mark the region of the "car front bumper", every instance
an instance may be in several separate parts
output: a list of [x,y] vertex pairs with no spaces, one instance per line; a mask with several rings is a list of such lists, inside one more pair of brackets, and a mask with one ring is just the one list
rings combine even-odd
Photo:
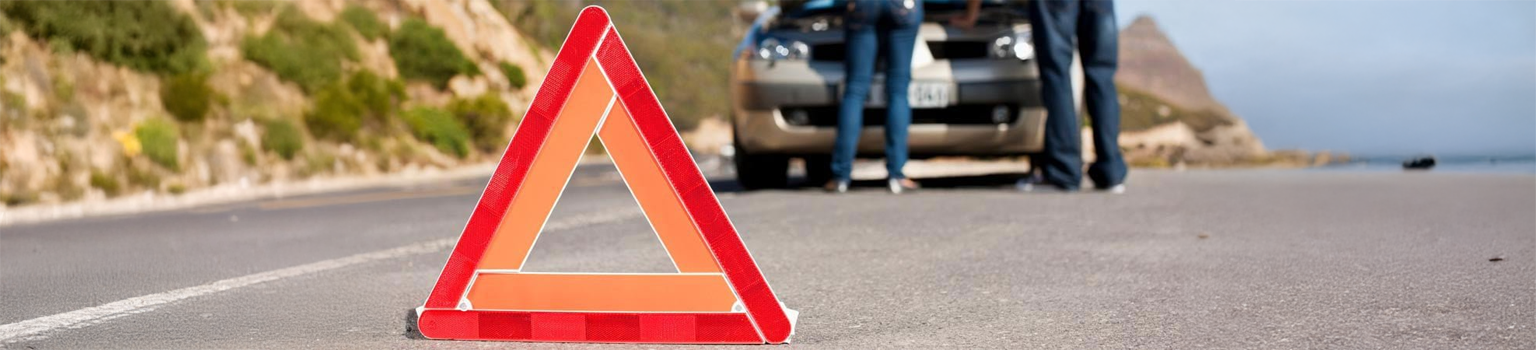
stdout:
[[[1039,97],[1039,82],[1032,62],[986,60],[981,62],[940,62],[913,70],[913,82],[952,84],[953,96],[949,105],[939,108],[914,108],[913,124],[909,128],[908,151],[915,157],[953,155],[1017,155],[1042,150],[1045,113]],[[809,155],[830,154],[835,137],[835,121],[843,77],[840,63],[818,62],[771,62],[740,60],[737,67],[738,76],[732,90],[735,112],[733,116],[738,148],[745,152],[759,154]],[[878,103],[865,109],[865,124],[858,146],[860,156],[880,156],[884,148],[883,111]],[[993,108],[1007,108],[1008,118],[993,119],[990,115]],[[785,118],[800,111],[813,111],[811,120]],[[883,79],[878,73],[870,92],[883,92]]]

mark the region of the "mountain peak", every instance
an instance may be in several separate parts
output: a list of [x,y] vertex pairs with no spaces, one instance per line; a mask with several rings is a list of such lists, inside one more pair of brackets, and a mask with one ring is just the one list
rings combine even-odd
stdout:
[[1153,94],[1185,109],[1198,110],[1207,109],[1225,111],[1225,107],[1211,96],[1202,73],[1190,63],[1150,16],[1140,15],[1121,31],[1119,40],[1120,60],[1116,81],[1119,85]]
[[1132,23],[1127,26],[1124,32],[1129,33],[1135,32],[1139,33],[1143,32],[1148,33],[1154,33],[1158,35],[1162,35],[1162,31],[1154,19],[1150,15],[1142,14],[1133,19]]
[[1181,146],[1189,149],[1179,159],[1194,161],[1228,162],[1265,153],[1262,142],[1248,130],[1245,123],[1211,95],[1203,75],[1177,48],[1151,16],[1140,15],[1122,30],[1119,39],[1119,66],[1115,77],[1123,107],[1122,122],[1134,128],[1145,128],[1177,121],[1193,128],[1198,142],[1187,142]]

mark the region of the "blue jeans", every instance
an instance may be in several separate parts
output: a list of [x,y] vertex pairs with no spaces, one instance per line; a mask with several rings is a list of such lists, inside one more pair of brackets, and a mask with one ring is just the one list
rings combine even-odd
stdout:
[[1074,45],[1081,56],[1086,83],[1084,90],[1085,106],[1091,123],[1096,159],[1087,172],[1096,187],[1107,188],[1123,183],[1127,170],[1118,143],[1120,120],[1120,107],[1113,79],[1118,62],[1118,29],[1111,0],[1041,0],[1031,2],[1030,13],[1042,87],[1041,95],[1048,113],[1044,134],[1045,149],[1038,162],[1045,182],[1069,189],[1077,189],[1082,179],[1080,122],[1074,105],[1070,74]]
[[[891,179],[905,178],[902,170],[908,156],[907,146],[908,128],[911,122],[911,112],[907,90],[911,79],[911,62],[919,26],[923,15],[920,0],[864,0],[850,2],[844,21],[846,50],[845,70],[846,74],[845,87],[840,104],[838,125],[831,166],[832,175],[839,180],[851,179],[852,162],[857,152],[858,139],[863,128],[863,108],[871,89],[877,54],[886,58],[885,73],[885,89],[887,105],[885,132],[885,148],[887,169]],[[916,4],[908,9],[906,3]]]

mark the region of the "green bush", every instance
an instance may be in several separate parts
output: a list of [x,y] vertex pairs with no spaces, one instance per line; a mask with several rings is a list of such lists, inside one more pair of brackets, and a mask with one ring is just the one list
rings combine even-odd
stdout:
[[365,109],[341,84],[336,84],[321,90],[315,94],[314,108],[306,115],[305,122],[313,134],[318,137],[346,141],[353,140],[362,126],[362,119]]
[[244,39],[241,45],[242,53],[246,59],[272,70],[281,78],[298,84],[307,92],[313,92],[342,77],[344,63],[358,60],[359,52],[351,35],[342,26],[315,22],[290,5],[280,11],[271,29],[259,37],[252,36]]
[[505,76],[514,89],[521,89],[525,87],[527,83],[527,79],[524,71],[520,66],[504,61],[499,63],[499,66]]
[[284,2],[279,0],[275,1],[259,0],[220,0],[221,5],[227,6],[231,6],[239,13],[246,16],[253,16],[268,13],[280,7]]
[[504,132],[508,123],[512,121],[512,112],[506,103],[497,96],[486,94],[472,99],[456,99],[450,102],[447,107],[448,111],[464,125],[468,128],[476,146],[483,151],[493,151],[507,143]]
[[99,2],[71,1],[0,1],[0,11],[12,20],[16,26],[31,36],[49,41],[49,46],[83,52],[97,59],[137,70],[165,74],[193,72],[206,66],[204,55],[207,45],[193,21],[164,1],[121,1]]
[[174,116],[177,120],[195,122],[204,120],[207,113],[219,95],[207,83],[207,75],[198,73],[188,73],[170,77],[164,80],[160,90],[161,101],[164,108]]
[[279,0],[202,0],[194,2],[197,10],[206,18],[212,19],[216,10],[229,9],[234,9],[236,13],[244,16],[251,17],[267,14],[281,7],[287,1]]
[[277,154],[285,160],[291,160],[297,152],[303,148],[303,137],[302,133],[297,125],[291,121],[286,119],[275,119],[264,122],[264,133],[262,136],[262,147],[264,150],[271,151]]
[[441,29],[434,27],[419,19],[412,18],[405,21],[389,39],[389,49],[401,76],[407,80],[427,81],[439,89],[444,88],[452,77],[459,74],[475,75],[480,73],[477,67],[449,40]]
[[400,82],[383,78],[366,70],[355,73],[343,81],[333,82],[315,93],[315,106],[306,117],[306,123],[316,136],[346,141],[353,141],[358,131],[368,123],[380,126],[387,125],[388,117],[393,114],[404,97],[404,87]]
[[0,12],[0,36],[7,36],[15,29],[15,25],[12,20],[9,19],[9,17],[4,15],[3,12]]
[[127,179],[130,184],[138,185],[143,187],[158,188],[161,182],[161,180],[158,174],[151,170],[134,167],[129,169],[127,173]]
[[367,70],[361,70],[351,75],[346,82],[346,90],[352,96],[363,106],[371,120],[382,122],[398,108],[399,103],[405,99],[404,85],[397,80],[387,79]]
[[89,182],[92,187],[102,189],[108,197],[114,197],[120,194],[122,189],[119,182],[112,176],[102,172],[93,170],[90,175]]
[[340,14],[340,19],[347,23],[362,36],[369,40],[374,40],[387,34],[387,27],[380,21],[373,11],[357,5],[348,5]]
[[17,206],[38,201],[37,193],[23,189],[8,193],[0,193],[0,202],[2,202],[8,206]]
[[409,127],[416,138],[432,144],[441,151],[452,154],[461,159],[469,154],[470,136],[463,126],[449,113],[440,109],[428,107],[419,107],[404,111],[402,118]]
[[153,118],[145,121],[136,127],[135,135],[141,144],[143,153],[152,161],[171,170],[179,170],[178,153],[179,129],[173,121],[162,118]]

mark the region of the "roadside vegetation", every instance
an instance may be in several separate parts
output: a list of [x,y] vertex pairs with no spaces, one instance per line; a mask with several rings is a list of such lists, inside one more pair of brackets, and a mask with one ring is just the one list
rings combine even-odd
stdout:
[[449,80],[456,75],[478,75],[480,72],[477,66],[472,62],[447,38],[442,29],[434,27],[419,19],[411,18],[405,20],[397,31],[390,36],[389,43],[390,53],[401,76],[406,80],[425,81],[440,89],[445,88]]
[[286,4],[286,1],[276,0],[201,0],[195,2],[198,11],[205,17],[212,17],[215,9],[231,8],[237,13],[244,16],[252,16],[266,14],[270,13]]
[[99,171],[92,171],[89,180],[89,184],[95,188],[102,189],[105,194],[110,197],[114,197],[120,194],[122,190],[122,187],[116,179],[110,175]]
[[464,126],[450,113],[441,109],[432,107],[417,107],[405,111],[401,116],[415,137],[432,145],[442,152],[461,158],[465,157],[470,153],[471,141],[471,136]]
[[342,141],[350,141],[355,138],[362,126],[362,121],[361,117],[364,111],[364,106],[342,85],[336,84],[313,94],[314,100],[312,109],[307,113],[304,120],[306,124],[316,137]]
[[511,86],[515,89],[521,89],[525,87],[527,83],[526,75],[522,67],[515,64],[503,61],[498,63],[499,67]]
[[178,147],[180,136],[180,129],[176,123],[168,119],[162,118],[151,118],[138,125],[135,129],[135,135],[142,148],[143,153],[152,161],[170,170],[176,171],[180,170],[178,155]]
[[189,17],[161,1],[121,1],[99,2],[69,1],[0,1],[0,9],[12,24],[31,36],[46,41],[55,51],[65,53],[82,52],[96,59],[141,71],[159,74],[174,74],[194,72],[207,67],[204,55],[207,45],[199,30]]
[[163,79],[160,92],[161,102],[164,108],[179,121],[188,122],[202,122],[215,103],[224,99],[207,84],[207,73],[188,73],[169,77]]
[[513,116],[510,107],[500,98],[489,94],[468,99],[457,99],[447,104],[447,109],[460,123],[468,128],[475,147],[484,152],[493,152],[506,145],[508,141],[504,131],[507,126],[513,122]]
[[307,92],[314,92],[343,76],[345,62],[355,62],[360,56],[354,41],[347,29],[334,23],[322,23],[312,20],[293,6],[285,6],[279,12],[272,28],[263,35],[245,38],[241,45],[241,51],[246,59],[271,70],[284,80],[296,83]]
[[263,122],[263,132],[261,140],[261,145],[264,150],[273,152],[285,160],[292,160],[299,151],[303,149],[303,135],[298,125],[291,120],[283,119],[274,119]]
[[382,23],[374,12],[368,9],[354,4],[348,6],[340,13],[339,18],[348,24],[363,37],[368,40],[374,40],[383,37],[388,34],[388,27]]
[[[562,1],[491,0],[492,5],[504,14],[514,26],[547,49],[556,50],[562,44],[578,12],[586,5],[600,5],[605,7],[644,74],[679,130],[691,130],[704,118],[722,117],[730,111],[729,84],[730,53],[736,44],[731,14],[737,2],[727,1],[660,0],[654,1],[598,0]],[[679,39],[675,33],[690,33],[686,39]]]
[[[498,84],[482,94],[445,90],[455,75],[478,76],[482,53],[463,51],[442,31],[406,8],[385,6],[377,11],[358,4],[344,4],[333,21],[316,21],[296,3],[285,1],[206,0],[182,10],[176,2],[162,0],[97,2],[0,0],[0,35],[19,32],[28,38],[21,50],[8,50],[6,55],[43,60],[35,75],[19,74],[13,57],[0,56],[0,86],[26,78],[25,91],[0,91],[0,141],[15,130],[54,144],[40,162],[19,165],[0,160],[0,204],[57,203],[96,196],[117,197],[147,191],[172,194],[237,181],[277,181],[336,173],[374,173],[424,166],[441,167],[500,151],[507,143],[507,131],[516,121],[512,108],[503,100],[508,88]],[[504,75],[514,91],[529,84],[524,67],[490,58],[484,66]],[[202,30],[211,28],[219,32],[248,33],[236,41],[238,50],[210,52]],[[25,169],[47,178],[13,190],[17,169]],[[390,57],[374,57],[368,45],[384,45]],[[87,149],[114,147],[106,156]],[[377,69],[392,61],[396,72]],[[130,69],[125,72],[103,64]]]
[[356,141],[359,131],[367,125],[376,130],[382,130],[388,127],[390,118],[398,108],[399,104],[405,98],[404,87],[399,81],[384,79],[369,71],[363,70],[351,74],[348,78],[334,82],[315,93],[314,107],[305,119],[310,129],[316,136],[341,141]]

